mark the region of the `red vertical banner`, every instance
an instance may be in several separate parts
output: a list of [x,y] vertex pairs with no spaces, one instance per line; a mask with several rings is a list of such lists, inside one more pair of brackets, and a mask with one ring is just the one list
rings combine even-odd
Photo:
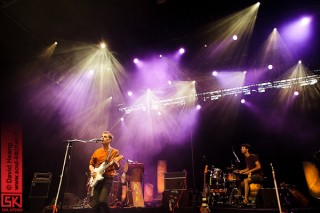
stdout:
[[22,212],[23,210],[22,200],[23,196],[23,157],[22,134],[22,130],[21,125],[17,124],[2,124],[1,127],[1,212]]
[[131,181],[130,184],[131,189],[132,191],[133,201],[133,205],[136,207],[144,207],[144,201],[142,189],[142,185],[141,182],[135,182]]

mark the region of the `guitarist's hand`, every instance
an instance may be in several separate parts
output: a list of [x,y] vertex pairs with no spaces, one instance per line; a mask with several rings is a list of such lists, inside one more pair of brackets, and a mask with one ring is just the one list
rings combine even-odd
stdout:
[[118,165],[119,165],[119,161],[123,159],[124,156],[122,155],[119,156],[114,158],[113,161],[115,163]]
[[97,174],[94,170],[94,172],[91,172],[91,176],[94,178],[95,178]]

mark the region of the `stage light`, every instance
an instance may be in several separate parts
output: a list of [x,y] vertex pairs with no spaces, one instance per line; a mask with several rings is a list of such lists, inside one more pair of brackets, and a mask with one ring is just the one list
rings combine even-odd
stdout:
[[123,116],[122,118],[121,116],[120,121],[123,122],[124,120]]
[[295,96],[299,95],[299,93],[300,92],[296,91],[294,93]]
[[213,76],[217,76],[218,75],[217,71],[213,71],[212,74]]
[[140,61],[136,58],[132,61],[136,64],[140,63],[138,62]]
[[133,95],[132,91],[128,91],[128,96],[132,96]]
[[87,72],[91,75],[95,74],[94,73],[94,70],[91,69]]
[[303,18],[302,18],[300,22],[302,26],[303,25],[307,25],[311,22],[311,18],[309,17],[305,17]]
[[102,49],[106,48],[106,44],[103,42],[100,43],[100,48]]
[[268,65],[268,69],[271,70],[273,69],[273,65]]
[[297,48],[300,48],[308,44],[309,44],[311,35],[313,34],[312,30],[312,26],[309,24],[311,20],[312,19],[308,17],[304,17],[291,21],[293,22],[288,23],[282,31],[282,36],[286,41],[287,45]]
[[241,103],[244,104],[245,103],[245,99],[241,99]]
[[243,71],[243,74],[246,74],[247,72],[248,71]]
[[162,114],[159,110],[157,114],[160,116],[162,115]]
[[184,48],[180,48],[179,51],[180,55],[181,54],[185,53],[185,49]]
[[55,42],[53,43],[56,45],[59,43]]
[[201,108],[201,105],[197,105],[196,108],[198,110],[202,109]]
[[277,28],[274,28],[273,31],[277,31]]
[[171,85],[173,83],[169,80],[168,79],[168,84]]
[[297,62],[300,64],[303,62],[300,60]]
[[233,40],[237,40],[238,39],[237,35],[233,35]]

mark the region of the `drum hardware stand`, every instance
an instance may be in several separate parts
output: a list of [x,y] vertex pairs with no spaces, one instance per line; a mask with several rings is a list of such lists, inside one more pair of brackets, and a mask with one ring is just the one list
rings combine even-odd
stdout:
[[[231,205],[239,205],[240,203],[240,201],[242,197],[241,191],[237,188],[237,180],[232,180],[232,186],[231,184],[232,189],[230,193],[230,195],[228,199],[228,204]],[[233,173],[234,175],[234,170]]]
[[228,204],[233,205],[239,204],[240,200],[240,198],[242,198],[241,192],[240,192],[236,186],[232,189],[232,191],[231,192],[228,200]]

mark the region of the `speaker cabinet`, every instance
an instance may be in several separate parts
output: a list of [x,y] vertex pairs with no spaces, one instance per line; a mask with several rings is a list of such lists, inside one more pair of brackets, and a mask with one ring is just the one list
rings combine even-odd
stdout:
[[51,181],[52,175],[51,173],[34,173],[33,179],[31,184],[30,195],[29,193],[29,198],[47,198]]
[[278,207],[276,191],[274,188],[262,188],[257,192],[256,199],[256,207],[259,208],[276,208]]
[[41,213],[42,212],[45,205],[46,200],[48,197],[49,190],[52,176],[53,175],[49,172],[50,173],[34,173],[33,179],[31,185],[29,196],[30,200],[30,211],[35,213],[37,212]]
[[169,172],[165,173],[165,183],[164,181],[165,187],[164,185],[165,191],[170,190],[186,190],[187,188],[187,183],[186,179],[187,173],[185,172]]

